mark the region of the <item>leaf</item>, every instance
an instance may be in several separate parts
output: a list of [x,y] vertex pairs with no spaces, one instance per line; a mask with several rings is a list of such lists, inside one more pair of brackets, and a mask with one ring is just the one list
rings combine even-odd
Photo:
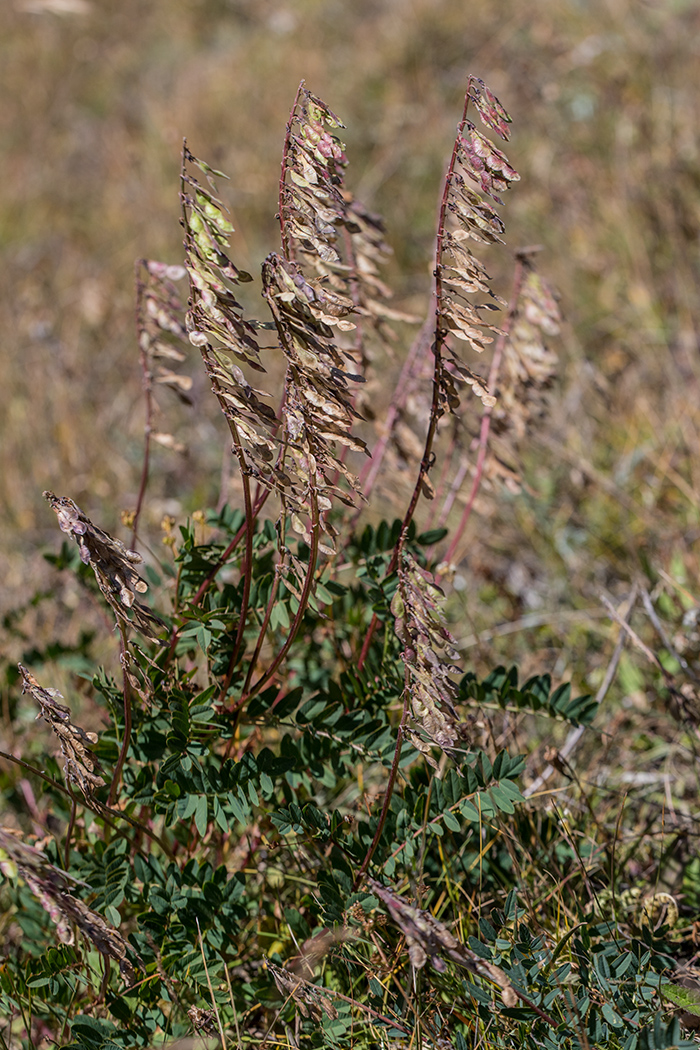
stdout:
[[687,987],[671,982],[662,982],[660,986],[660,991],[664,997],[694,1016],[700,1017],[700,990],[696,987]]
[[194,811],[194,817],[195,825],[200,836],[203,837],[206,833],[208,824],[207,813],[207,797],[203,795],[199,795],[196,799],[196,803]]
[[475,807],[473,803],[465,799],[460,804],[460,812],[465,818],[465,819],[474,823],[479,824],[481,820],[479,810]]
[[213,801],[213,813],[215,821],[224,833],[228,833],[229,829],[229,825],[224,811],[218,798],[214,796]]
[[449,830],[455,833],[459,833],[461,830],[461,826],[459,822],[449,810],[445,810],[442,815],[445,824]]

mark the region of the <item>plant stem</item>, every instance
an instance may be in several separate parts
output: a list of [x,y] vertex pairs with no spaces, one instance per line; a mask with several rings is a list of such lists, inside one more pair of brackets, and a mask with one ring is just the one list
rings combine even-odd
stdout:
[[144,439],[144,451],[140,483],[133,520],[131,547],[135,548],[138,526],[149,475],[150,453],[153,409],[152,386],[153,378],[145,346],[142,345],[145,326],[143,315],[143,298],[146,286],[141,278],[141,267],[146,265],[146,259],[138,259],[135,263],[136,305],[136,324],[145,408]]
[[[95,800],[85,799],[85,804],[88,809],[104,820],[107,825],[117,832],[116,825],[105,815],[108,813],[117,818],[125,821],[134,827],[140,830],[159,845],[168,856],[172,857],[172,851],[160,837],[143,824],[121,811],[110,808]],[[0,757],[25,769],[43,780],[71,800],[72,805],[76,805],[77,799],[69,789],[40,770],[28,763],[0,749]]]
[[255,667],[260,651],[262,647],[275,603],[280,580],[284,565],[285,556],[283,554],[281,559],[277,566],[275,575],[271,589],[270,595],[254,650],[249,659],[249,665],[242,693],[246,694],[253,676]]
[[241,706],[260,691],[262,687],[270,681],[285,658],[300,628],[306,609],[311,592],[318,557],[320,524],[317,497],[314,489],[311,496],[311,544],[308,567],[297,611],[286,640],[277,656],[269,667],[247,693],[243,695],[235,705],[235,709]]
[[132,723],[131,692],[131,687],[128,674],[128,667],[129,655],[126,634],[124,626],[119,621],[118,626],[120,637],[120,659],[122,664],[123,680],[123,688],[122,692],[124,703],[124,732],[122,744],[116,765],[113,772],[113,777],[108,797],[107,807],[112,807],[115,801],[121,777],[122,770],[130,744]]
[[353,884],[353,892],[356,892],[364,877],[382,835],[396,780],[402,748],[406,723],[408,719],[410,695],[409,690],[409,676],[408,665],[406,665],[405,672],[404,705],[400,724],[398,729],[396,745],[389,778],[377,827],[373,839],[356,877]]
[[19,758],[4,751],[0,750],[0,757],[25,769],[43,780],[52,787],[58,790],[69,798],[73,797],[68,789],[39,769]]
[[70,862],[70,841],[75,822],[77,811],[77,801],[74,797],[72,804],[70,817],[66,833],[66,837],[64,855],[64,862],[66,870],[69,870]]
[[[220,689],[220,701],[224,703],[225,699],[241,649],[248,612],[252,577],[253,551],[253,535],[255,519],[251,497],[249,476],[245,456],[234,421],[227,415],[227,419],[234,441],[234,450],[239,462],[243,486],[245,514],[245,553],[243,567],[243,591],[237,631],[226,675]],[[224,400],[219,398],[223,410]]]
[[[429,338],[433,329],[433,317],[429,315],[412,344],[403,366],[390,404],[387,412],[382,435],[374,446],[371,460],[367,463],[360,474],[360,482],[365,498],[369,497],[379,472],[398,415],[405,402],[413,372],[417,362],[429,345]],[[357,510],[354,521],[361,511]]]

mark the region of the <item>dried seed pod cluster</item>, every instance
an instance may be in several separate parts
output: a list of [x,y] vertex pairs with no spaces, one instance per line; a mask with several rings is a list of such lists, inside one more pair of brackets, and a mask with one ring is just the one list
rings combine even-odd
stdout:
[[136,600],[136,594],[147,591],[147,585],[138,574],[134,566],[144,561],[141,556],[99,528],[84,514],[73,500],[67,497],[58,497],[48,490],[42,493],[57,515],[60,530],[74,537],[79,548],[81,560],[92,567],[101,592],[114,612],[118,622],[124,627],[133,626],[146,637],[155,640],[165,625],[148,607]]
[[[136,308],[138,341],[143,363],[144,385],[151,396],[154,385],[170,388],[183,403],[192,404],[189,394],[193,378],[175,369],[187,359],[185,351],[189,346],[184,320],[184,308],[175,283],[187,275],[185,268],[152,260],[139,259],[136,265]],[[158,431],[151,426],[148,436],[157,443],[178,452],[185,452],[185,445],[175,440],[172,434]],[[159,409],[154,400],[152,404],[154,417]]]
[[[315,268],[319,259],[323,264],[340,263],[341,259],[336,246],[345,219],[346,203],[342,192],[343,170],[347,165],[344,144],[331,132],[345,126],[322,100],[311,94],[302,83],[290,119],[285,150],[280,199],[280,221],[286,256]],[[322,266],[318,272],[324,275],[327,271]]]
[[489,962],[459,942],[450,931],[429,912],[409,904],[403,898],[375,880],[370,880],[369,884],[372,891],[386,906],[393,921],[398,925],[406,939],[411,963],[417,969],[421,969],[429,958],[433,967],[442,974],[446,969],[445,957],[479,976],[487,979],[499,987],[505,1007],[512,1007],[517,1004],[518,998],[507,976],[500,968]]
[[320,549],[334,554],[333,527],[323,518],[335,498],[352,505],[352,499],[336,482],[342,477],[351,493],[359,493],[358,481],[335,451],[336,443],[361,452],[366,452],[365,443],[351,434],[351,425],[358,416],[348,391],[348,382],[362,378],[348,370],[347,355],[337,348],[331,327],[350,312],[352,304],[337,294],[309,284],[297,266],[274,254],[265,261],[263,268],[263,289],[278,331],[281,346],[287,360],[284,413],[285,450],[282,466],[287,484],[285,498],[293,512],[292,524],[310,544],[311,537],[305,517],[309,516],[326,533]]
[[557,354],[545,345],[545,337],[557,335],[560,331],[561,317],[556,299],[551,288],[535,269],[533,263],[526,258],[523,263],[527,270],[517,304],[514,322],[505,343],[498,387],[498,404],[493,416],[501,430],[511,431],[515,441],[523,440],[531,425],[542,416],[546,408],[545,393],[556,377],[559,362]]
[[64,760],[64,770],[67,781],[77,784],[86,799],[91,798],[96,790],[105,785],[105,781],[100,774],[100,764],[89,746],[96,744],[98,739],[95,733],[85,731],[80,727],[72,724],[70,709],[58,701],[65,699],[57,689],[41,687],[35,677],[20,662],[18,666],[22,679],[22,693],[30,693],[39,705],[40,713],[36,718],[42,718],[50,724],[59,741]]
[[[225,207],[215,194],[213,175],[227,178],[193,155],[185,145],[183,149],[182,188],[183,222],[185,230],[185,263],[190,281],[190,302],[186,321],[190,342],[199,349],[214,392],[231,430],[235,450],[243,471],[267,488],[284,489],[283,480],[277,470],[278,440],[276,436],[277,422],[275,411],[267,402],[268,394],[251,386],[240,365],[259,373],[265,372],[256,335],[256,325],[244,319],[242,309],[230,286],[252,280],[249,274],[237,268],[226,254],[233,226],[225,214]],[[206,186],[192,173],[193,166],[205,176]]]
[[[501,330],[484,318],[485,311],[497,311],[506,303],[490,289],[489,276],[483,264],[473,253],[467,242],[489,243],[501,242],[505,227],[499,215],[485,198],[489,197],[497,204],[503,203],[498,194],[520,177],[505,156],[467,120],[465,115],[459,127],[445,189],[437,254],[436,281],[438,332],[435,350],[437,355],[445,354],[439,372],[441,411],[455,412],[459,405],[459,383],[469,384],[485,405],[491,406],[496,402],[483,381],[461,358],[452,345],[454,339],[466,342],[472,350],[480,354]],[[466,102],[473,102],[487,126],[506,139],[510,118],[493,94],[477,79],[471,78]],[[475,302],[471,297],[479,293],[486,296],[486,301]],[[470,187],[469,182],[478,184],[479,192]]]
[[[385,324],[392,319],[414,320],[391,310],[386,304],[393,294],[379,276],[379,268],[392,251],[384,239],[384,224],[380,217],[369,212],[343,185],[347,161],[344,145],[332,132],[345,126],[322,100],[312,94],[301,84],[289,121],[280,195],[280,220],[285,257],[298,263],[309,279],[320,278],[334,291],[350,298],[357,316],[367,320],[383,345],[394,336]],[[365,362],[369,356],[363,332],[358,330],[354,345]],[[339,322],[337,331],[348,331],[355,328],[354,324]]]
[[81,900],[70,893],[68,877],[50,863],[41,850],[28,846],[17,839],[10,829],[0,828],[0,846],[15,862],[19,874],[56,925],[59,938],[65,945],[74,943],[73,925],[77,928],[105,958],[115,960],[125,981],[130,985],[135,980],[134,968],[126,953],[133,950],[118,930]]
[[444,595],[434,582],[432,574],[419,566],[410,555],[402,550],[398,567],[399,583],[391,605],[391,610],[396,620],[396,632],[404,647],[402,656],[408,671],[412,718],[409,734],[415,747],[426,755],[431,764],[436,764],[430,755],[431,745],[436,745],[449,753],[458,745],[464,730],[454,706],[458,688],[450,675],[462,673],[459,668],[446,660],[458,657],[454,649],[454,641],[447,628],[440,607]]

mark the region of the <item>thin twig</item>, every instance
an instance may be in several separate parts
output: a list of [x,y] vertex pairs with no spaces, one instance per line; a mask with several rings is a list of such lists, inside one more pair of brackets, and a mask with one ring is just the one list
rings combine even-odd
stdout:
[[642,587],[641,592],[642,601],[646,611],[653,625],[657,631],[664,645],[670,654],[679,664],[690,678],[697,683],[700,680],[686,659],[679,653],[670,640],[657,614],[648,591]]
[[671,678],[668,671],[665,669],[656,655],[642,640],[626,621],[617,611],[610,600],[605,595],[601,595],[601,600],[604,605],[610,614],[611,618],[618,624],[629,637],[635,646],[644,654],[648,661],[654,665],[667,679]]
[[135,549],[139,520],[142,508],[149,475],[150,455],[153,409],[153,399],[152,394],[153,376],[150,370],[147,352],[142,336],[145,329],[143,314],[143,298],[145,290],[145,285],[141,277],[141,268],[146,265],[146,260],[138,259],[135,263],[136,303],[135,311],[136,315],[136,324],[145,408],[144,437],[144,450],[140,483],[133,520],[131,547]]

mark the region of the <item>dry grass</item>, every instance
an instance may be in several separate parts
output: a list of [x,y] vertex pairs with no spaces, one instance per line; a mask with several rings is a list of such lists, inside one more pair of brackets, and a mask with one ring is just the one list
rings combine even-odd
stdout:
[[[419,314],[425,308],[439,181],[467,71],[475,69],[510,106],[516,131],[510,149],[523,180],[509,204],[509,245],[543,243],[540,265],[559,288],[568,323],[563,380],[549,429],[535,440],[527,467],[528,499],[484,491],[464,543],[471,557],[467,576],[482,581],[468,608],[479,629],[535,611],[551,612],[554,627],[480,647],[481,660],[578,637],[560,611],[573,605],[597,606],[599,588],[623,586],[638,569],[642,552],[668,571],[674,555],[684,561],[697,526],[697,329],[693,298],[697,282],[699,157],[695,113],[699,16],[693,4],[610,2],[533,8],[511,0],[498,6],[454,0],[344,4],[169,1],[67,4],[16,2],[0,12],[5,180],[0,216],[4,280],[0,298],[4,351],[0,364],[3,528],[0,550],[6,608],[24,590],[27,572],[46,577],[25,558],[53,534],[41,489],[67,491],[109,528],[121,508],[133,508],[139,476],[143,413],[133,321],[132,260],[144,254],[174,262],[182,257],[176,188],[180,137],[233,176],[225,191],[238,230],[236,257],[244,267],[277,245],[274,219],[279,140],[300,77],[346,119],[351,185],[387,219],[402,303]],[[193,359],[195,409],[167,404],[168,428],[187,435],[189,459],[158,450],[144,531],[155,536],[163,512],[180,514],[218,498],[225,436],[204,377]],[[507,295],[507,267],[494,262],[496,287]],[[585,646],[596,649],[599,626],[584,630]],[[259,313],[257,283],[247,303]]]

